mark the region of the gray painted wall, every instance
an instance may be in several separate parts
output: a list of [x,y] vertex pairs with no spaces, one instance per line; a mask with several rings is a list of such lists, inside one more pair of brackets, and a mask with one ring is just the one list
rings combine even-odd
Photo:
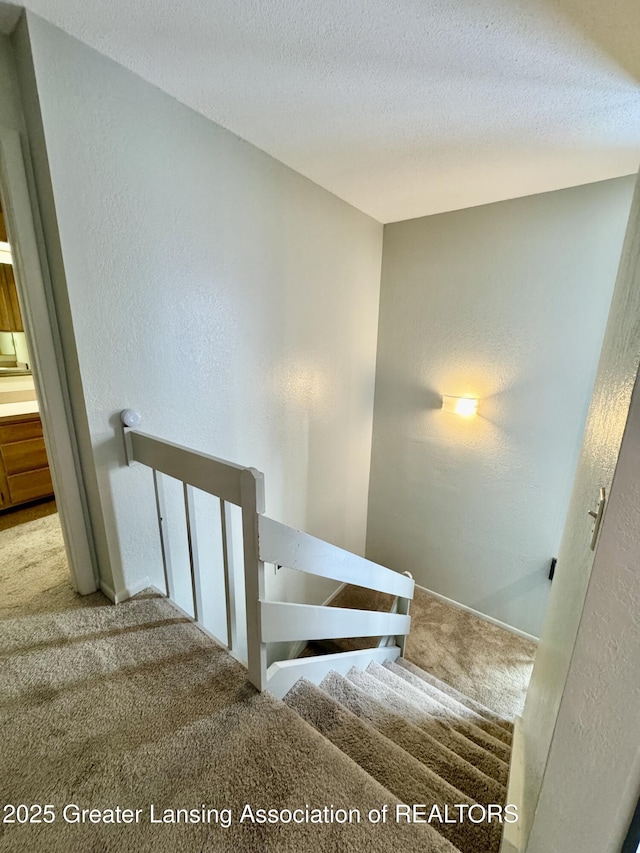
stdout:
[[[547,579],[550,559],[558,552],[634,186],[631,177],[385,226],[367,548],[368,557],[412,573],[419,584],[530,634],[539,635],[550,585]],[[467,419],[441,411],[441,394],[478,396],[479,415]]]
[[[141,410],[145,431],[263,470],[269,515],[359,552],[364,550],[383,226],[34,15],[28,14],[29,36],[68,296],[101,506],[105,520],[114,588],[134,588],[147,577],[160,584],[161,570],[150,472],[124,468],[116,413],[127,405]],[[322,601],[335,585],[284,571],[268,576],[271,595]]]
[[[575,849],[600,853],[617,851],[637,797],[640,778],[637,747],[638,689],[638,455],[637,451],[638,411],[637,389],[632,412],[628,412],[640,359],[640,183],[634,198],[559,557],[557,578],[554,582],[523,715],[525,764],[523,829],[526,836],[533,820],[530,853],[561,853],[570,839]],[[612,492],[595,555],[590,549],[591,520],[587,513],[597,502],[599,485]],[[589,780],[588,792],[570,798],[579,778]],[[614,500],[615,487],[622,493]]]
[[9,37],[0,34],[0,123],[24,134],[24,123],[21,112],[21,106],[19,101],[17,79],[13,59],[13,54]]
[[588,853],[620,853],[640,793],[640,606],[640,433],[640,390],[636,384],[628,421],[587,593],[554,733],[527,853],[566,853],[567,849]]

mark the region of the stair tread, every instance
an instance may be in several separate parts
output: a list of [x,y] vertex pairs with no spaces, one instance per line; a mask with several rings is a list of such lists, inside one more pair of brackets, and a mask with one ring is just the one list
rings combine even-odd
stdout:
[[509,732],[513,733],[513,723],[478,701],[438,678],[432,673],[418,666],[405,658],[399,658],[396,663],[402,668],[457,700],[486,719],[504,728]]
[[510,749],[507,745],[488,734],[478,727],[454,714],[432,696],[426,694],[417,689],[406,681],[376,662],[371,662],[367,668],[369,673],[395,690],[435,718],[440,720],[467,738],[507,763],[510,757]]
[[506,802],[506,788],[429,734],[389,709],[384,702],[379,702],[349,680],[333,671],[320,683],[322,689],[358,716],[364,719],[382,734],[471,798],[482,804]]
[[506,786],[509,766],[501,759],[475,743],[440,720],[428,714],[425,710],[367,672],[353,668],[347,675],[348,679],[376,699],[385,702],[389,708],[422,729],[490,777]]
[[[444,811],[444,806],[473,806],[474,801],[351,711],[319,687],[301,678],[285,697],[284,701],[317,730],[404,803],[422,803],[439,806]],[[500,845],[500,825],[494,822],[490,824],[476,824],[469,821],[439,822],[424,827],[440,833],[461,851],[495,853]]]
[[504,728],[485,718],[454,697],[432,684],[420,678],[416,674],[393,662],[388,661],[383,664],[388,670],[404,680],[416,689],[432,697],[458,717],[466,720],[484,731],[496,739],[510,746],[512,739],[511,733]]

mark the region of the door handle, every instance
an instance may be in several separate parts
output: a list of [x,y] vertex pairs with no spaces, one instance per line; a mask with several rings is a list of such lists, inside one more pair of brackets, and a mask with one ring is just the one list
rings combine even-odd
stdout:
[[594,521],[590,545],[591,550],[595,550],[597,540],[604,512],[606,501],[606,492],[604,487],[600,487],[599,494],[599,501],[596,510],[589,510],[588,515],[594,519]]

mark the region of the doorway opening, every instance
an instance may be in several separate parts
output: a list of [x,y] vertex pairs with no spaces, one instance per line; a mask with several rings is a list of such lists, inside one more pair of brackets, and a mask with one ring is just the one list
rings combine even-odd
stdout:
[[10,609],[24,604],[25,600],[70,583],[70,574],[56,504],[33,373],[31,356],[28,347],[13,268],[13,257],[6,229],[3,210],[0,206],[0,549],[3,555],[1,577],[3,607]]
[[97,590],[97,565],[63,357],[63,353],[40,224],[26,174],[19,133],[0,125],[0,424],[0,546],[3,556],[1,574],[3,604],[24,603],[40,593],[54,595],[56,588],[68,597],[70,585],[82,595]]

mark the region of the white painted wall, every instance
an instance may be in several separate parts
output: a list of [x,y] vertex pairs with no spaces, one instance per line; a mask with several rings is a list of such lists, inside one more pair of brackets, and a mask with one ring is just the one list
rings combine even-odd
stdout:
[[[603,687],[608,679],[622,691],[620,679],[637,661],[636,623],[638,608],[637,575],[637,521],[638,497],[629,484],[625,488],[626,497],[617,510],[612,494],[595,557],[590,548],[591,521],[587,512],[596,506],[599,486],[615,487],[628,464],[632,476],[637,475],[633,454],[618,456],[624,432],[624,445],[637,440],[637,398],[625,432],[629,406],[640,359],[640,183],[633,202],[586,429],[549,605],[523,714],[526,763],[523,811],[525,838],[533,821],[531,853],[549,853],[543,839],[548,839],[547,822],[566,840],[568,823],[559,824],[571,779],[577,768],[567,759],[566,747],[581,742],[577,755],[584,760],[584,778],[589,779],[589,792],[567,809],[567,821],[573,821],[572,836],[588,838],[591,826],[593,847],[576,843],[575,850],[605,851],[597,842],[603,836],[586,817],[589,804],[603,803],[596,816],[609,829],[615,816],[611,810],[628,808],[630,795],[637,800],[638,789],[621,792],[637,743],[625,721],[630,711],[637,715],[637,678],[627,685],[632,692],[622,704]],[[564,696],[582,642],[592,661],[579,680],[581,695]],[[619,746],[609,724],[618,720],[621,732],[629,731],[625,741],[628,755],[615,757]],[[577,725],[575,734],[567,738],[567,726]],[[595,760],[601,761],[595,782],[593,769]],[[602,594],[611,574],[611,589]]]
[[[148,574],[159,585],[161,573],[150,472],[124,468],[116,415],[123,407],[135,407],[144,415],[143,430],[264,471],[268,514],[360,553],[364,549],[371,435],[382,236],[381,225],[36,16],[28,15],[29,35],[90,436],[116,591],[141,583]],[[314,581],[306,576],[269,573],[270,595],[321,601],[336,584]]]
[[[530,634],[539,635],[550,585],[547,579],[550,560],[558,551],[617,268],[633,189],[632,177],[385,226],[367,549],[369,558],[411,572],[419,584]],[[478,396],[479,416],[466,419],[441,411],[441,394]]]
[[635,809],[640,791],[640,653],[640,528],[640,388],[637,382],[592,572],[564,692],[560,706],[535,819],[526,853],[564,853],[569,849],[589,853],[619,853]]

